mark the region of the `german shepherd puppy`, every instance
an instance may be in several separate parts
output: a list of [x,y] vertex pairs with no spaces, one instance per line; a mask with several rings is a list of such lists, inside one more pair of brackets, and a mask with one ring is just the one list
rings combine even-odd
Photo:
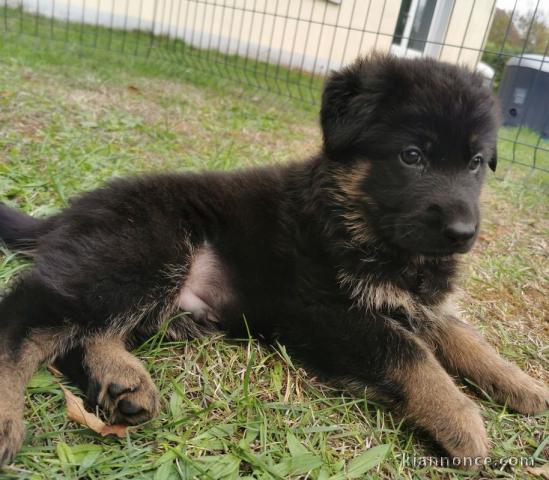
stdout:
[[12,461],[24,438],[23,409],[25,384],[40,364],[52,361],[115,421],[133,424],[150,419],[159,411],[159,395],[145,368],[127,349],[153,334],[170,317],[168,338],[185,339],[216,332],[242,338],[249,331],[268,342],[279,341],[304,365],[326,379],[360,392],[366,390],[428,433],[454,458],[475,459],[488,455],[489,443],[478,407],[454,382],[453,376],[469,378],[494,399],[527,414],[547,409],[549,390],[500,357],[472,328],[458,318],[449,301],[459,256],[471,249],[479,230],[479,195],[487,168],[496,169],[496,136],[498,122],[493,98],[478,76],[463,68],[430,60],[372,56],[331,75],[326,84],[321,105],[323,151],[307,161],[232,172],[177,173],[119,180],[74,199],[64,211],[41,221],[2,206],[0,212],[0,236],[8,246],[30,254],[36,262],[11,287],[0,303],[0,465]]

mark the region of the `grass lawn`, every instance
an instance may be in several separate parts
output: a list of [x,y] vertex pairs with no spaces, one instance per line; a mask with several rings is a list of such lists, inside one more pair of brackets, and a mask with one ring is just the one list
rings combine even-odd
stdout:
[[[432,454],[429,444],[378,406],[319,384],[281,351],[268,350],[253,341],[227,342],[218,337],[181,343],[150,342],[136,352],[151,371],[164,400],[161,416],[145,425],[130,429],[126,440],[103,438],[67,420],[59,381],[43,369],[29,384],[26,403],[27,441],[14,463],[0,471],[0,478],[65,479],[189,478],[210,479],[345,479],[349,478],[414,479],[467,478],[475,474],[434,467],[413,468],[406,459]],[[229,168],[306,157],[319,148],[320,136],[315,108],[224,81],[221,76],[201,73],[191,66],[110,54],[101,50],[86,50],[82,56],[76,47],[6,33],[0,40],[0,199],[39,217],[63,207],[72,194],[95,187],[113,176],[177,169]],[[543,381],[549,382],[548,353],[549,331],[547,191],[533,185],[545,182],[540,172],[526,177],[517,165],[506,175],[515,181],[491,180],[484,196],[484,221],[482,237],[464,264],[462,309],[503,355]],[[538,468],[549,461],[549,416],[518,416],[484,398],[481,403],[495,458],[529,457]],[[0,254],[0,283],[2,288],[26,266],[21,259],[6,251]],[[524,467],[487,468],[483,478],[533,478]],[[513,158],[512,144],[501,142],[500,158]],[[527,151],[515,149],[515,159],[530,163]],[[504,131],[511,139],[517,131]],[[510,164],[502,159],[501,170]]]

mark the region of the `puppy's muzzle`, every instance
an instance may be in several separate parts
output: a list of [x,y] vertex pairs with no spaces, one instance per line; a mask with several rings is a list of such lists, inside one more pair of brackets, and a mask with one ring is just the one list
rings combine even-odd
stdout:
[[450,246],[455,248],[459,252],[469,250],[474,240],[478,227],[477,223],[470,221],[456,220],[444,226],[443,230],[443,234],[449,243]]

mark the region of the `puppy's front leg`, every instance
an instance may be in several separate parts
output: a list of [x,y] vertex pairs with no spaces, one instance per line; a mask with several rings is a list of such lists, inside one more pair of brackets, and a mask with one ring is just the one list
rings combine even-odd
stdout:
[[396,403],[397,411],[433,436],[456,461],[456,465],[468,468],[478,466],[476,462],[487,456],[489,451],[489,442],[478,406],[458,388],[444,369],[430,353],[425,352],[424,358],[410,363],[395,366],[387,372],[387,378],[400,389],[402,397]]
[[423,336],[431,346],[442,364],[452,373],[471,380],[479,387],[486,392],[496,401],[508,405],[511,409],[521,413],[531,414],[543,411],[549,408],[549,391],[545,386],[533,379],[513,364],[503,359],[481,336],[475,329],[458,319],[455,315],[444,314],[431,323],[424,325]]
[[348,386],[354,390],[367,388],[376,397],[388,403],[395,411],[426,431],[445,448],[451,456],[466,460],[468,467],[473,459],[485,457],[488,453],[489,443],[478,406],[460,390],[426,345],[420,339],[391,320],[374,314],[369,319],[359,315],[353,318],[340,315],[316,320],[304,313],[299,315],[299,319],[287,323],[287,328],[279,337],[293,354],[314,370]]

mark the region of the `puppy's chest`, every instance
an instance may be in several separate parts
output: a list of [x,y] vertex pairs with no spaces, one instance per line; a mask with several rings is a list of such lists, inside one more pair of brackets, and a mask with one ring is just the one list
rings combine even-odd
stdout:
[[[429,268],[409,269],[399,273],[381,270],[335,270],[331,268],[319,268],[317,262],[296,262],[294,274],[290,275],[293,293],[274,288],[270,291],[273,296],[283,291],[296,301],[303,304],[314,303],[332,304],[351,303],[365,312],[404,312],[405,316],[418,319],[424,309],[442,303],[451,289],[449,277],[442,272]],[[239,314],[246,305],[253,304],[253,300],[242,296],[240,288],[237,293],[234,275],[214,248],[206,242],[192,250],[187,267],[187,272],[176,296],[174,306],[181,311],[191,315],[194,326],[200,329],[218,329],[225,320],[224,315],[228,312],[238,309]],[[276,304],[284,299],[269,298]],[[178,326],[187,329],[189,325],[184,322]]]
[[424,268],[417,268],[403,269],[399,271],[383,270],[382,268],[341,270],[338,273],[338,279],[341,285],[347,292],[356,307],[368,311],[386,312],[393,310],[403,311],[410,316],[417,316],[421,310],[441,303],[451,291],[451,281],[446,272],[441,272],[428,266]]

